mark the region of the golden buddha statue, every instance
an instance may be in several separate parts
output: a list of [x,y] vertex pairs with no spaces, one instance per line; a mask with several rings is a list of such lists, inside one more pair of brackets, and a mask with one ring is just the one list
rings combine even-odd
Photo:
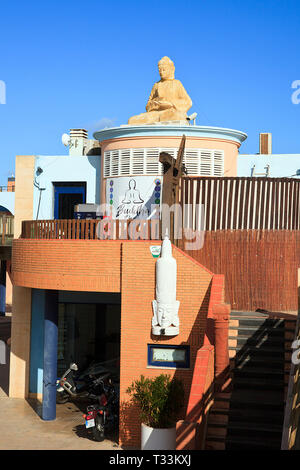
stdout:
[[155,83],[152,90],[146,106],[146,112],[132,117],[128,120],[128,125],[143,124],[151,124],[157,122],[186,120],[187,116],[187,111],[192,107],[192,101],[180,81],[174,78],[175,70],[175,66],[171,59],[165,56],[158,63],[158,67],[161,80]]

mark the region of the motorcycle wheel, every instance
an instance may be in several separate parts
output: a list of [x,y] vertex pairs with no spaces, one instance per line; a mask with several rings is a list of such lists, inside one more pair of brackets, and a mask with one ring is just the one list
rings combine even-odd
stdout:
[[60,392],[57,392],[56,395],[56,403],[59,404],[63,404],[68,402],[70,397],[69,398],[69,394],[64,391]]
[[104,424],[103,415],[97,415],[95,419],[95,426],[93,429],[93,436],[95,440],[99,442],[104,440]]

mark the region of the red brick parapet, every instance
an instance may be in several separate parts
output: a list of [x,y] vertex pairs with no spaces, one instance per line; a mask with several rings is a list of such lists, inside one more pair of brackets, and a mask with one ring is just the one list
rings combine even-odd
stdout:
[[177,422],[176,431],[176,450],[201,450],[204,446],[206,421],[209,408],[212,402],[214,375],[214,347],[211,345],[205,345],[198,350],[195,363],[189,397],[186,415],[185,419]]

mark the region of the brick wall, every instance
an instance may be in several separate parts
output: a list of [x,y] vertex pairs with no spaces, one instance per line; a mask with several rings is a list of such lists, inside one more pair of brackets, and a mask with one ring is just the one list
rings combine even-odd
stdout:
[[20,286],[44,289],[107,292],[120,292],[120,259],[121,241],[77,240],[37,240],[19,239],[13,241],[12,272],[13,283]]
[[[131,404],[126,390],[133,380],[143,375],[151,377],[166,373],[183,380],[185,389],[185,405],[179,418],[192,420],[192,408],[198,405],[209,388],[213,373],[212,348],[207,348],[213,341],[209,319],[212,302],[222,299],[222,276],[215,276],[196,261],[177,248],[173,247],[173,255],[177,261],[177,298],[180,302],[179,316],[180,320],[180,334],[175,337],[153,337],[151,333],[152,302],[155,298],[155,260],[150,251],[150,245],[161,245],[156,241],[40,240],[17,239],[13,241],[12,277],[14,285],[26,287],[66,290],[110,292],[121,292],[121,345],[120,378],[120,443],[124,445],[138,447],[140,443],[140,425],[139,410]],[[190,344],[190,369],[186,370],[147,368],[147,347],[149,343],[166,344]],[[198,357],[199,366],[194,373],[195,358]],[[196,374],[201,368],[201,377]]]
[[[121,291],[122,295],[121,334],[121,352],[120,409],[121,413],[120,444],[131,446],[140,446],[140,421],[138,409],[131,406],[126,390],[133,380],[139,378],[141,374],[151,377],[166,373],[183,380],[185,388],[185,406],[182,411],[181,418],[186,416],[193,374],[193,369],[198,349],[204,344],[206,324],[206,317],[208,311],[212,273],[207,270],[179,250],[173,247],[173,255],[177,261],[177,298],[180,302],[179,317],[181,322],[179,335],[171,338],[163,337],[152,337],[151,331],[152,307],[151,303],[155,296],[155,260],[150,253],[149,246],[158,243],[148,242],[130,242],[122,244],[122,280]],[[147,368],[147,347],[148,343],[167,344],[189,344],[191,355],[191,368],[187,370],[179,370],[151,368]]]

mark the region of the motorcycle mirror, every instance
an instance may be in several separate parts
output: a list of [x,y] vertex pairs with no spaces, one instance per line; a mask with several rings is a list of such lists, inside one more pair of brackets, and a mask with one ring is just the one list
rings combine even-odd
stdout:
[[76,371],[78,371],[78,367],[76,363],[72,363],[71,365],[70,363],[70,369]]

